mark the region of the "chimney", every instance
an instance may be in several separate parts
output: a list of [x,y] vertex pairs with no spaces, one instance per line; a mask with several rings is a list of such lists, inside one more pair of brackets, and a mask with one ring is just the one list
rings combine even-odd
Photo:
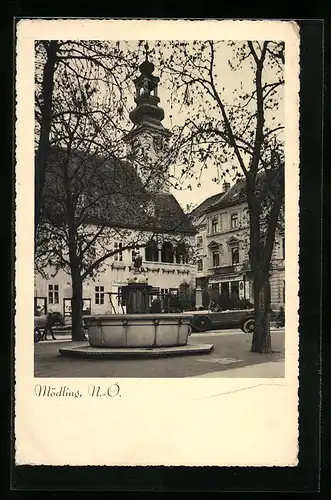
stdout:
[[224,182],[223,185],[223,192],[227,192],[230,188],[230,183],[228,182]]

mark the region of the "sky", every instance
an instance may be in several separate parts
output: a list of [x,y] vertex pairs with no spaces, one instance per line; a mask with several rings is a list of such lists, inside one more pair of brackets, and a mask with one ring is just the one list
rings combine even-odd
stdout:
[[[241,85],[242,90],[248,93],[253,89],[252,85],[253,74],[247,61],[245,61],[242,68],[236,71],[231,70],[229,64],[229,60],[233,60],[233,49],[225,43],[217,43],[215,63],[215,73],[217,76],[217,83],[222,90],[223,101],[233,105],[235,92]],[[198,181],[191,180],[187,180],[186,184],[191,183],[192,190],[186,189],[181,190],[172,188],[172,192],[183,208],[186,209],[188,204],[192,208],[203,202],[206,198],[222,191],[222,185],[225,179],[228,182],[233,183],[233,179],[230,175],[226,175],[224,179],[219,183],[215,183],[212,179],[219,176],[215,167],[211,166],[207,169],[203,169],[198,185]],[[188,115],[185,108],[180,109],[179,105],[173,104],[172,109],[169,102],[170,94],[164,74],[159,83],[158,93],[160,100],[160,106],[165,110],[165,117],[162,124],[167,128],[171,128],[175,125],[179,126],[183,124]],[[154,74],[158,76],[162,75],[162,68],[158,64],[158,59],[155,57],[150,57],[155,66]],[[283,116],[284,112],[283,100],[281,97],[277,121],[284,122]],[[265,81],[274,81],[274,77],[273,70],[269,69],[264,73]],[[134,50],[138,50],[138,41],[123,42],[128,45]],[[129,105],[130,109],[135,108],[134,95],[129,96]],[[275,116],[275,111],[270,112],[266,111],[266,122],[271,117]],[[232,168],[231,164],[224,163],[224,167],[223,172],[228,167],[231,173]],[[215,117],[220,118],[220,112],[218,108],[215,112]],[[154,41],[148,41],[150,48],[153,47]],[[144,59],[144,53],[141,56],[141,63]],[[164,51],[165,57],[168,57],[167,51]],[[173,168],[182,168],[179,165]],[[138,77],[139,71],[136,72]],[[185,182],[183,186],[185,189]]]
[[[233,52],[232,48],[225,44],[219,44],[217,48],[215,74],[218,74],[218,82],[223,89],[222,94],[225,102],[233,103],[233,97],[236,90],[242,83],[242,89],[248,93],[252,86],[253,73],[245,61],[242,69],[235,71],[231,71],[228,60],[233,59]],[[227,176],[220,183],[216,183],[211,179],[217,175],[216,168],[210,167],[203,171],[198,187],[196,182],[192,182],[192,190],[185,189],[185,190],[172,189],[172,192],[184,209],[189,204],[195,206],[203,202],[206,198],[222,191],[222,185],[225,180],[233,184],[233,177]],[[180,111],[178,106],[170,109],[170,105],[167,101],[170,95],[166,84],[162,79],[159,84],[158,93],[160,100],[160,106],[164,109],[165,113],[163,124],[167,129],[174,125],[181,125],[187,116],[186,110]],[[273,69],[268,69],[264,74],[265,81],[274,81]],[[283,125],[283,100],[280,96],[280,105],[277,118]],[[158,65],[157,60],[150,58],[155,66],[154,74],[158,76],[160,72]],[[269,117],[275,116],[275,111],[269,112]],[[135,42],[129,42],[131,46],[135,47]],[[153,42],[149,41],[150,47],[153,47]],[[268,121],[268,110],[266,113],[266,121]],[[133,101],[132,108],[136,105]],[[219,116],[218,110],[215,116]]]

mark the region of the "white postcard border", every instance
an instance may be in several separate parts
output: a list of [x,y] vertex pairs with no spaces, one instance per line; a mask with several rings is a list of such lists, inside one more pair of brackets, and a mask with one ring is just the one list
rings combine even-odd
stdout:
[[[299,28],[294,22],[272,21],[216,21],[58,20],[25,20],[19,21],[17,28],[16,179],[16,217],[15,389],[15,421],[16,463],[34,465],[146,465],[297,466],[298,426],[298,353],[299,265],[298,261],[299,233]],[[35,379],[33,375],[33,294],[34,272],[33,263],[34,173],[34,39],[85,39],[161,39],[276,39],[285,41],[286,61],[285,67],[286,175],[286,358],[284,379],[240,379],[218,378],[148,379]],[[34,393],[35,383],[44,383],[58,386],[67,385],[73,390],[85,391],[89,383],[97,383],[107,386],[119,382],[122,397],[110,400],[92,400],[86,396],[76,400],[37,398]]]

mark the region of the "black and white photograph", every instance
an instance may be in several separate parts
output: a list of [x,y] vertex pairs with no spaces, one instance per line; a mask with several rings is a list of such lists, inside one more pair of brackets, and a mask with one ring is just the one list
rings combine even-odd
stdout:
[[[228,391],[232,383],[249,387],[286,385],[287,374],[292,373],[291,383],[296,384],[297,348],[298,171],[297,54],[299,35],[290,23],[245,22],[241,31],[240,22],[222,31],[222,22],[194,22],[164,37],[172,21],[149,21],[114,21],[119,38],[107,39],[107,21],[89,21],[79,27],[79,21],[22,21],[17,30],[31,29],[18,47],[18,97],[17,148],[23,135],[26,149],[17,155],[17,175],[24,172],[30,183],[23,188],[29,200],[19,206],[18,224],[31,213],[30,221],[19,228],[29,234],[18,241],[17,273],[24,273],[23,253],[29,259],[24,296],[25,307],[34,308],[17,341],[16,359],[21,355],[24,341],[30,355],[31,398],[41,404],[62,406],[81,403],[74,400],[113,400],[123,398],[123,380],[160,384],[159,399],[166,383],[206,384],[216,394]],[[30,93],[21,104],[20,84],[25,65],[30,68],[25,86]],[[26,40],[29,62],[19,52]],[[29,121],[24,126],[23,113],[27,113]],[[291,429],[296,429],[295,413]]]

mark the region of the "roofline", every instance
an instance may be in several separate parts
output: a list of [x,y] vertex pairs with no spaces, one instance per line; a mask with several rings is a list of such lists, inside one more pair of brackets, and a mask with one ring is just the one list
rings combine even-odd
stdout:
[[217,204],[216,204],[205,211],[208,213],[224,208],[232,206],[237,206],[243,204],[247,204],[247,200],[245,195],[245,198],[238,201],[235,201],[223,202],[221,206],[217,206]]
[[133,229],[143,231],[153,231],[158,233],[175,234],[191,234],[195,235],[199,231],[194,227],[191,229],[177,229],[167,230],[166,228],[158,227],[140,225],[129,223],[107,223],[107,221],[91,217],[85,220],[82,224],[91,225],[101,225],[101,224],[110,228],[114,228],[121,229],[119,228],[129,229]]
[[[203,210],[201,212],[199,215],[194,215],[194,212],[199,209],[200,206],[212,197],[218,195],[213,195],[207,198],[196,207],[190,214],[194,217],[200,217],[204,214],[210,213],[219,209],[227,207],[234,206],[242,204],[247,203],[247,199],[246,192],[241,200],[231,201],[222,201],[223,196],[225,196],[233,190],[240,182],[244,182],[244,185],[246,185],[245,177],[237,180],[230,188],[229,190],[224,193],[222,197]],[[258,177],[262,177],[264,175],[264,171],[262,170],[258,172]]]
[[[194,213],[196,211],[205,203],[212,198],[217,196],[221,196],[221,197],[227,193],[217,193],[219,194],[211,195],[211,196],[207,198],[191,211],[190,214],[193,216],[195,216]],[[201,212],[201,215],[204,214],[207,209],[206,209]],[[218,201],[214,203],[216,203],[220,201],[219,199]]]

